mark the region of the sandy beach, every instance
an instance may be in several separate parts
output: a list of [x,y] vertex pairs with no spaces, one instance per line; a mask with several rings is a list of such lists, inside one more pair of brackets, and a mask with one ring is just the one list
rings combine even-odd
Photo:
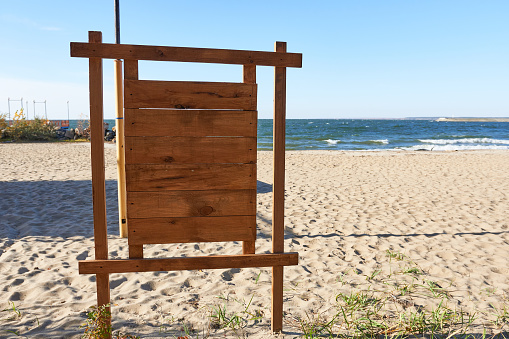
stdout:
[[[477,313],[474,333],[482,333],[480,326],[489,322],[493,314],[509,303],[509,151],[414,152],[408,151],[353,152],[335,151],[293,151],[287,153],[285,247],[287,251],[299,252],[299,265],[285,268],[284,338],[295,338],[303,336],[298,319],[329,318],[338,311],[336,297],[358,291],[379,291],[396,300],[394,307],[406,303],[426,307],[432,303],[425,293],[407,296],[399,288],[404,282],[423,285],[429,280],[449,291],[449,307]],[[14,332],[29,338],[80,338],[88,307],[96,303],[94,275],[78,275],[78,261],[94,257],[90,171],[90,145],[85,143],[2,143],[0,150],[0,310],[11,309],[0,313],[0,338],[20,338]],[[242,312],[249,303],[249,313],[261,316],[260,320],[250,321],[236,332],[223,329],[209,329],[211,337],[270,337],[270,268],[115,274],[110,275],[114,328],[146,338],[160,338],[182,336],[186,328],[193,328],[203,338],[218,306],[226,304],[228,312]],[[261,254],[271,249],[271,175],[272,152],[258,152],[258,237],[255,250]],[[110,258],[128,258],[127,239],[119,238],[118,224],[115,145],[106,145],[106,186]],[[159,257],[242,253],[242,244],[233,242],[145,246],[146,257]]]

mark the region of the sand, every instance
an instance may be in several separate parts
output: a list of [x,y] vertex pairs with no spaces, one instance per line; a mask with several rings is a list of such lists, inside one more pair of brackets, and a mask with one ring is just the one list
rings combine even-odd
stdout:
[[[334,313],[336,295],[364,288],[383,289],[385,281],[369,278],[381,271],[396,270],[398,265],[415,265],[426,275],[414,277],[418,281],[428,279],[448,287],[454,299],[452,306],[479,310],[479,324],[493,310],[490,305],[504,305],[508,298],[509,252],[509,151],[431,152],[386,151],[382,152],[295,151],[287,153],[286,250],[300,252],[300,265],[285,268],[285,337],[294,338],[303,335],[295,320],[318,313],[325,317]],[[92,259],[94,254],[89,153],[90,145],[75,143],[48,143],[7,144],[0,144],[0,309],[12,309],[0,313],[0,338],[18,338],[11,330],[29,338],[78,338],[83,331],[79,326],[85,322],[87,308],[96,302],[94,275],[78,275],[78,260]],[[110,275],[114,328],[146,338],[162,338],[182,335],[185,325],[199,331],[201,338],[215,306],[226,304],[228,312],[241,312],[252,297],[249,312],[263,316],[256,324],[253,320],[240,331],[210,330],[210,337],[270,337],[270,269],[241,269],[119,274]],[[259,152],[258,183],[258,229],[257,252],[270,251],[271,185],[271,152]],[[115,151],[113,145],[106,145],[107,205],[110,258],[127,258],[127,240],[118,238],[118,226]],[[241,253],[241,243],[146,245],[146,257]],[[397,262],[387,257],[387,250],[405,255],[406,260]],[[426,298],[413,298],[411,302],[426,304]],[[12,310],[13,303],[20,316]]]

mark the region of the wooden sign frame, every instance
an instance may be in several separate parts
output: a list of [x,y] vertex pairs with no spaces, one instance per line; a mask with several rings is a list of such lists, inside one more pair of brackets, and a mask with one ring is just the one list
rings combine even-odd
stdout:
[[[283,307],[283,266],[298,264],[298,253],[284,253],[285,130],[286,108],[286,67],[302,67],[302,54],[286,53],[286,42],[276,42],[274,52],[134,45],[108,44],[102,43],[102,32],[90,31],[88,43],[71,42],[71,56],[89,58],[91,154],[94,223],[95,260],[79,261],[79,274],[96,274],[98,306],[110,304],[109,273],[256,267],[272,267],[272,306],[271,325],[274,332],[282,331]],[[124,88],[126,171],[129,259],[108,259],[103,128],[103,78],[102,59],[124,59]],[[272,253],[255,255],[256,223],[256,65],[275,66],[274,103]],[[170,82],[138,80],[138,60],[149,60],[233,64],[243,65],[243,83]],[[197,242],[202,241],[243,241],[243,254],[152,259],[143,257],[143,244],[156,243]],[[150,201],[154,198],[172,208],[150,208]],[[158,127],[153,122],[174,119],[165,127]],[[234,208],[226,206],[229,198]],[[223,205],[215,196],[222,196]],[[203,152],[204,148],[213,152]]]

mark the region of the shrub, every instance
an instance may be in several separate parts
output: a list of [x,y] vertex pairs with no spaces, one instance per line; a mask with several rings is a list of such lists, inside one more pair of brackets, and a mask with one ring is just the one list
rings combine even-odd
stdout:
[[[44,141],[52,140],[56,138],[56,133],[54,127],[48,124],[47,120],[36,118],[31,121],[27,121],[24,114],[23,109],[19,110],[14,115],[12,126],[7,126],[6,121],[5,135],[9,138],[15,140]],[[2,123],[0,119],[0,127]]]
[[6,129],[8,124],[7,123],[7,114],[5,113],[0,113],[0,130],[2,130]]
[[111,336],[115,339],[139,339],[138,336],[128,334],[124,334],[117,332],[112,335],[111,316],[110,309],[109,311],[110,304],[98,306],[94,306],[90,307],[91,311],[87,313],[87,320],[81,327],[85,329],[85,332],[82,338],[87,339],[97,339],[108,338]]

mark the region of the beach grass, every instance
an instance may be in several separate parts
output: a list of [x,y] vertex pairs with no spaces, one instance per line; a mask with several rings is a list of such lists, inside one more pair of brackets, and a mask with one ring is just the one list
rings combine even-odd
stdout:
[[[348,273],[339,273],[336,298],[321,306],[323,310],[301,309],[287,312],[284,319],[285,330],[294,333],[303,338],[443,338],[509,338],[509,303],[507,297],[502,305],[490,305],[489,309],[462,309],[453,292],[428,276],[417,264],[404,254],[387,250],[385,254],[386,262],[372,272],[359,275],[359,270],[353,269]],[[160,334],[165,337],[186,338],[205,338],[221,336],[228,336],[242,338],[247,336],[247,329],[268,324],[269,307],[255,306],[256,294],[245,300],[231,295],[219,295],[215,303],[201,306],[197,309],[208,318],[207,324],[201,328],[183,318],[171,316],[160,326]],[[123,334],[113,328],[106,319],[110,316],[108,307],[100,307],[92,306],[87,313],[87,319],[81,328],[84,333],[82,338],[102,338],[111,333],[114,338],[140,338],[132,334]],[[22,311],[14,302],[10,302],[9,307],[2,310],[3,316],[2,332],[24,337],[22,331],[15,326],[17,320],[21,319],[29,310]],[[488,290],[479,290],[478,294],[490,295],[497,292],[495,288]],[[37,327],[39,323],[38,318],[33,327]],[[298,294],[298,287],[291,289]],[[254,284],[258,283],[259,274]]]

